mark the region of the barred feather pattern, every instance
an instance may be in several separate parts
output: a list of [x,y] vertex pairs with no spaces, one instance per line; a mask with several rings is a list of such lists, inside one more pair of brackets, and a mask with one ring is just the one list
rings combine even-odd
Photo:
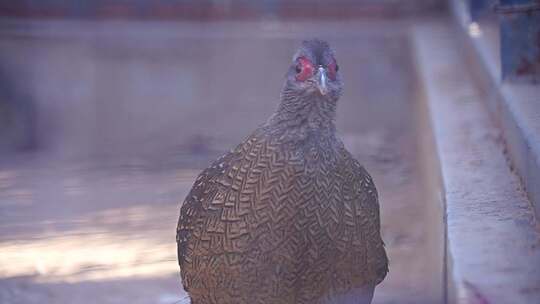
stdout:
[[219,159],[200,174],[182,206],[177,231],[178,254],[183,284],[194,304],[291,303],[324,303],[334,295],[345,293],[351,289],[366,286],[374,286],[383,280],[388,270],[388,263],[380,233],[379,210],[377,191],[371,177],[334,136],[312,138],[308,134],[302,144],[292,143],[285,137],[275,136],[269,128],[260,128],[236,148]]

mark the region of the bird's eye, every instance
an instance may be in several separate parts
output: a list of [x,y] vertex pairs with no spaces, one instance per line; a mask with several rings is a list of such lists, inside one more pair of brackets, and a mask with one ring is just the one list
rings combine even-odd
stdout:
[[310,60],[305,57],[299,57],[297,61],[297,64],[295,69],[297,74],[296,76],[296,80],[300,81],[304,81],[308,79],[309,77],[313,76],[314,70],[315,70],[313,65]]

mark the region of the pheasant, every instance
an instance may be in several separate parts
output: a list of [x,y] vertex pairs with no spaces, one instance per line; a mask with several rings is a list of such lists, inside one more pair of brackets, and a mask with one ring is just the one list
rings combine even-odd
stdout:
[[277,111],[263,124],[234,149],[217,160],[199,175],[181,207],[176,238],[182,283],[193,304],[302,303],[371,303],[375,286],[384,279],[388,271],[388,261],[380,233],[378,194],[371,176],[346,149],[336,133],[335,120],[336,105],[342,91],[342,80],[334,54],[327,42],[316,39],[302,42],[288,70]]

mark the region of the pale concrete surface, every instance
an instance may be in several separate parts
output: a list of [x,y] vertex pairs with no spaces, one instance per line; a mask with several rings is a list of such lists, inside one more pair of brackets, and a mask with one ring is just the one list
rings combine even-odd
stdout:
[[415,79],[407,33],[410,23],[401,21],[368,22],[274,23],[143,23],[117,22],[103,23],[81,22],[10,23],[0,29],[0,66],[10,72],[18,89],[30,92],[38,111],[38,135],[41,153],[0,158],[0,303],[175,303],[183,301],[176,260],[175,228],[180,204],[199,170],[224,151],[231,148],[271,114],[276,107],[285,71],[299,40],[314,37],[328,38],[336,50],[345,82],[345,92],[338,109],[338,129],[348,147],[373,175],[380,193],[382,213],[382,228],[390,259],[390,274],[376,290],[374,303],[438,303],[441,298],[439,282],[442,276],[438,250],[440,240],[430,232],[432,221],[419,161],[414,116],[416,102]]
[[527,193],[535,208],[536,216],[540,216],[540,84],[508,83],[501,81],[500,47],[498,21],[489,19],[479,21],[477,25],[479,32],[473,36],[469,35],[469,27],[470,21],[461,1],[452,1],[457,25],[461,30],[462,41],[467,48],[470,64],[475,67],[474,72],[479,85],[484,91],[485,99],[492,114],[502,131],[512,163],[520,177]]
[[504,147],[499,130],[491,119],[483,98],[459,49],[459,33],[452,25],[433,22],[417,26],[413,32],[416,60],[421,82],[424,86],[427,107],[430,112],[436,150],[439,157],[443,187],[442,200],[446,209],[447,294],[449,303],[538,303],[540,299],[540,233],[533,208],[521,186],[518,176],[511,171],[504,152]]

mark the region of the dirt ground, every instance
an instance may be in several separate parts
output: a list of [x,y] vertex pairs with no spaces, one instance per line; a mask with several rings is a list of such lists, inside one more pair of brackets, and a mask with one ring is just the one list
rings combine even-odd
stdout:
[[427,225],[423,184],[418,165],[416,133],[413,114],[415,101],[413,64],[406,34],[407,22],[309,23],[260,23],[188,24],[164,23],[54,23],[16,27],[0,36],[0,67],[12,72],[14,86],[30,92],[38,112],[39,152],[2,157],[0,161],[0,303],[157,303],[161,304],[188,303],[181,287],[176,259],[175,229],[180,205],[198,172],[219,155],[239,142],[270,115],[277,105],[284,74],[291,57],[300,40],[316,36],[328,39],[335,48],[345,83],[345,93],[340,102],[337,121],[339,131],[346,145],[372,174],[380,193],[383,235],[390,258],[390,274],[377,289],[374,304],[435,302],[424,288],[438,275],[429,258],[433,253],[426,240]]

